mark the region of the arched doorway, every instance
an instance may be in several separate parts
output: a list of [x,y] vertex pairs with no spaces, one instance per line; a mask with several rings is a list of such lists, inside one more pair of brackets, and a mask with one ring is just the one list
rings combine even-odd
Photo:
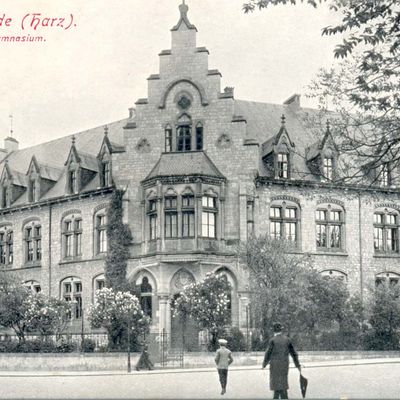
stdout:
[[199,343],[198,342],[199,329],[197,323],[190,318],[183,319],[178,316],[174,315],[175,302],[179,297],[182,290],[188,285],[195,282],[193,275],[185,269],[181,269],[175,273],[171,281],[170,288],[170,293],[172,294],[171,307],[171,348],[181,348],[187,351],[197,351]]

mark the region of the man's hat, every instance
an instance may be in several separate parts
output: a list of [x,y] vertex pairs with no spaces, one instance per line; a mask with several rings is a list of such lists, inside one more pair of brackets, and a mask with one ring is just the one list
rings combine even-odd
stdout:
[[227,340],[223,339],[219,339],[218,342],[220,345],[226,345],[227,344]]
[[273,324],[273,332],[276,333],[282,332],[283,328],[282,324],[278,322],[277,322]]

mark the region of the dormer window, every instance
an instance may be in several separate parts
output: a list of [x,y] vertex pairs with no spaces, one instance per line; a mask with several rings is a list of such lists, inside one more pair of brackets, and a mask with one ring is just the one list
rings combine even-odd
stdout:
[[289,161],[288,154],[286,153],[278,153],[277,156],[277,177],[280,178],[285,179],[289,177]]
[[391,178],[390,173],[389,163],[383,163],[381,166],[380,171],[378,177],[378,182],[380,186],[385,187],[389,186],[391,182]]
[[102,183],[102,187],[106,187],[111,185],[111,176],[110,163],[108,160],[104,160],[101,164],[101,173]]
[[77,177],[77,170],[73,169],[68,172],[68,183],[69,193],[72,194],[76,193],[78,192]]
[[329,157],[325,157],[323,158],[323,162],[322,169],[323,177],[328,180],[332,180],[333,176],[333,158]]
[[9,185],[3,185],[2,188],[2,205],[1,203],[2,208],[5,208],[10,206],[10,189]]
[[34,202],[37,200],[36,195],[36,180],[32,179],[30,179],[28,185],[28,201],[30,202]]

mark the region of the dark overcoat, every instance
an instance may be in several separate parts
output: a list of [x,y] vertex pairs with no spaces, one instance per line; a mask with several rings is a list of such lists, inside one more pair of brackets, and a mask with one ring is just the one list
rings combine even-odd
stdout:
[[288,390],[289,353],[291,355],[296,366],[298,369],[300,366],[298,356],[290,339],[286,336],[282,334],[277,334],[269,341],[269,345],[264,357],[263,368],[270,364],[270,390]]

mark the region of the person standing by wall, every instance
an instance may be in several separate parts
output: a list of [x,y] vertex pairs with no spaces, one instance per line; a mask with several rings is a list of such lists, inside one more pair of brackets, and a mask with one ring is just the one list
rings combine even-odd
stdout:
[[227,381],[228,373],[228,367],[233,361],[232,355],[230,350],[226,346],[228,342],[224,339],[219,339],[218,342],[220,346],[216,353],[215,362],[216,363],[219,376],[220,383],[222,388],[221,395],[225,394],[226,390]]
[[274,337],[270,339],[268,348],[266,352],[262,366],[264,369],[270,362],[270,388],[274,393],[273,399],[288,399],[288,388],[289,354],[290,354],[297,368],[301,373],[301,368],[297,354],[290,339],[282,333],[283,329],[282,325],[276,322],[273,326]]

